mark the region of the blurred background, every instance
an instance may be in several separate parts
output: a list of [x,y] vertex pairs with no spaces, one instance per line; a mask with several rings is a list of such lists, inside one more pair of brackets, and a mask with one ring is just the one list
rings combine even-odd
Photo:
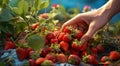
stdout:
[[[80,12],[81,13],[84,7],[84,6],[88,5],[89,6],[93,9],[96,9],[100,7],[105,4],[108,0],[70,0],[72,1],[68,0],[51,0],[50,5],[47,9],[44,10],[43,9],[43,13],[45,10],[48,11],[49,11],[51,6],[53,5],[51,4],[59,4],[64,6],[67,10],[73,8],[78,8]],[[120,13],[118,14],[116,14],[111,20],[112,23],[117,22],[120,20]],[[11,0],[11,5],[14,6],[18,3],[16,2],[20,0]]]

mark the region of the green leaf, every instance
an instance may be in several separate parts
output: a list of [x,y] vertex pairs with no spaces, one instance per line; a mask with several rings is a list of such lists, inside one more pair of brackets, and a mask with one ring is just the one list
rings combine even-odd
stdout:
[[24,0],[22,0],[18,3],[18,7],[13,9],[15,13],[21,16],[23,16],[27,14],[28,12],[28,2]]
[[28,37],[28,45],[34,49],[36,50],[39,49],[43,48],[45,40],[44,42],[44,38],[36,34],[34,35],[32,35]]
[[25,30],[25,27],[28,25],[24,22],[17,22],[15,25],[15,29],[16,33],[19,33]]

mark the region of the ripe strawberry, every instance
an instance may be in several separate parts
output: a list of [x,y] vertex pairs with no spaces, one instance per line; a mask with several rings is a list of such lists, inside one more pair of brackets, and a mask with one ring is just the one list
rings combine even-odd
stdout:
[[11,41],[6,41],[5,43],[4,50],[13,49],[15,48],[15,44]]
[[74,50],[79,52],[81,48],[81,44],[80,46],[79,43],[75,42],[73,42],[71,46],[72,50]]
[[112,60],[116,60],[120,59],[120,53],[117,51],[111,51],[109,55],[109,56]]
[[92,47],[91,52],[95,54],[99,53],[98,52],[98,49],[96,47]]
[[32,24],[31,29],[34,30],[38,27],[38,23],[34,23],[36,24]]
[[17,48],[16,51],[18,57],[20,61],[22,61],[27,58],[29,57],[29,53],[27,49],[23,48]]
[[113,63],[110,61],[106,61],[104,64],[104,66],[108,66]]
[[70,43],[71,41],[71,36],[67,34],[66,33],[63,37],[63,41]]
[[31,59],[29,59],[29,62],[30,66],[37,66],[35,62],[35,60]]
[[82,31],[78,30],[75,30],[74,34],[73,32],[73,37],[76,39],[80,39],[83,35]]
[[54,66],[54,63],[50,60],[46,60],[42,62],[41,65],[42,66]]
[[41,66],[41,62],[42,63],[47,59],[43,58],[37,58],[35,62],[38,66]]
[[43,18],[48,18],[49,17],[47,13],[42,13],[44,14],[40,14],[40,17]]
[[60,44],[60,48],[64,51],[68,51],[69,45],[67,42],[61,41]]
[[56,39],[51,39],[50,43],[52,44],[53,43],[58,43],[58,39],[54,38]]
[[50,48],[42,48],[40,55],[41,57],[45,57],[46,55],[52,51],[52,49]]
[[54,4],[53,3],[52,8],[55,9],[59,8],[60,5],[58,4]]
[[63,36],[66,34],[63,32],[61,32],[58,37],[58,41],[62,41],[63,40]]
[[98,63],[98,62],[95,56],[91,55],[89,55],[88,62],[89,63],[95,65],[99,64]]
[[94,65],[98,65],[98,62],[95,56],[93,55],[85,55],[84,57],[83,55],[83,60],[84,62],[88,62],[90,64]]
[[65,54],[61,53],[57,55],[57,62],[60,63],[66,63],[67,61],[67,56]]
[[102,62],[104,62],[109,60],[111,59],[107,56],[102,56],[100,60]]
[[66,33],[70,34],[71,32],[72,27],[70,26],[68,26],[64,28],[63,31],[65,33]]
[[95,47],[98,49],[98,53],[100,53],[104,52],[104,47],[100,44],[99,44]]
[[50,60],[54,62],[56,62],[56,58],[57,59],[55,55],[53,54],[47,54],[45,58],[48,60]]
[[79,65],[81,61],[80,57],[76,55],[72,54],[68,57],[68,63],[75,65]]
[[55,38],[54,34],[51,32],[47,34],[46,37],[46,38],[49,42],[50,40]]
[[79,50],[84,51],[87,49],[88,45],[86,44],[82,44],[81,47],[82,48]]

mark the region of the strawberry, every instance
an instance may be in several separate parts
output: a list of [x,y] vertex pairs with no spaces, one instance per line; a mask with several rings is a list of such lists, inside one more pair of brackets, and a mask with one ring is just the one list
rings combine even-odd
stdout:
[[111,51],[109,55],[109,56],[112,60],[116,60],[120,59],[120,53],[117,51]]
[[50,41],[50,40],[55,38],[55,35],[51,32],[46,35],[46,39]]
[[58,43],[58,39],[54,38],[56,39],[51,39],[50,43],[52,44],[53,43]]
[[110,61],[105,61],[104,65],[102,66],[108,66],[113,63]]
[[95,65],[99,64],[98,63],[98,62],[95,56],[91,55],[89,55],[88,58],[88,63]]
[[75,30],[74,34],[73,32],[73,37],[76,39],[80,39],[83,35],[82,31],[78,30]]
[[38,23],[34,23],[36,24],[32,24],[31,29],[34,30],[38,27]]
[[54,63],[50,60],[46,60],[42,62],[41,65],[42,66],[54,66]]
[[23,48],[17,48],[16,51],[18,57],[20,61],[22,61],[27,58],[29,57],[29,53],[27,49]]
[[72,44],[71,47],[72,49],[79,52],[82,46],[81,41],[80,41],[77,39],[75,39]]
[[53,54],[47,54],[45,58],[48,60],[50,60],[54,62],[56,62],[56,58],[57,59],[55,55]]
[[58,41],[62,41],[63,40],[63,36],[66,34],[63,32],[61,32],[58,37]]
[[109,60],[111,59],[107,56],[102,56],[100,60],[102,62],[104,62]]
[[47,13],[40,14],[40,17],[43,18],[48,18],[48,16],[49,18],[48,13]]
[[60,5],[58,4],[54,4],[53,3],[52,8],[55,9],[59,8]]
[[68,63],[75,65],[79,65],[81,61],[81,58],[80,60],[79,56],[72,54],[68,57]]
[[52,49],[50,48],[42,48],[40,55],[41,57],[45,57],[46,55],[52,51]]
[[98,49],[98,53],[100,53],[104,52],[104,47],[100,44],[99,44],[95,47]]
[[61,41],[60,44],[60,48],[64,51],[68,51],[69,45],[67,42]]
[[86,44],[82,44],[81,47],[81,49],[79,50],[83,51],[87,49],[88,45]]
[[13,49],[15,48],[15,44],[11,41],[6,41],[5,43],[4,50]]
[[92,47],[91,50],[92,53],[97,54],[98,53],[98,49],[96,47]]
[[70,34],[71,32],[71,28],[73,27],[69,26],[66,26],[63,30],[64,33],[66,33]]
[[70,43],[71,41],[71,36],[67,34],[66,33],[63,37],[63,41]]
[[96,55],[94,55],[90,54],[92,55],[87,55],[83,56],[82,60],[85,62],[86,62],[93,65],[98,65],[98,62],[95,56]]
[[67,56],[65,54],[61,53],[57,55],[57,62],[59,63],[63,63],[67,62]]
[[47,59],[43,58],[37,58],[35,62],[38,66],[42,66],[40,65]]
[[31,59],[29,59],[29,62],[30,66],[37,66],[35,62],[35,60]]

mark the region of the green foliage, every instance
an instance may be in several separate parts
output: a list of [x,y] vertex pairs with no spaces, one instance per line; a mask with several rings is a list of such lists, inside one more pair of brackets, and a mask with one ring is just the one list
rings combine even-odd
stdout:
[[43,48],[45,40],[44,42],[44,38],[36,34],[34,35],[32,35],[28,37],[28,45],[34,49],[36,50],[39,49]]

